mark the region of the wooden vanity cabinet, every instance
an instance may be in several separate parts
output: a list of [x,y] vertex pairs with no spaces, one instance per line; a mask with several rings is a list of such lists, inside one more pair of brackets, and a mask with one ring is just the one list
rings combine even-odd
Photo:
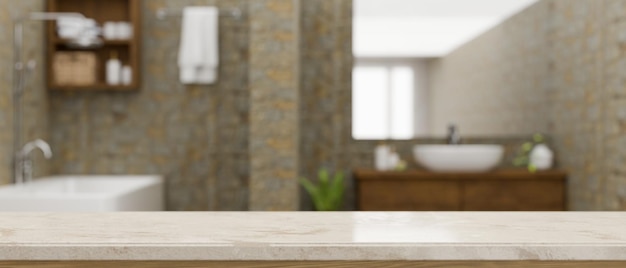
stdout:
[[558,170],[530,173],[525,170],[499,170],[487,173],[434,173],[423,171],[389,172],[380,172],[372,170],[354,170],[354,175],[357,193],[357,206],[359,210],[366,211],[562,211],[566,210],[566,173]]

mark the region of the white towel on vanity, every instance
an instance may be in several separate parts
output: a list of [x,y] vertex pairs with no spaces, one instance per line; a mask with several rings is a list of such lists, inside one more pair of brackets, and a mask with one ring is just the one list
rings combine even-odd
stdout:
[[180,70],[180,81],[184,84],[214,84],[217,80],[217,73],[219,61],[218,30],[218,26],[219,10],[215,7],[185,7],[183,12],[181,36],[178,63]]

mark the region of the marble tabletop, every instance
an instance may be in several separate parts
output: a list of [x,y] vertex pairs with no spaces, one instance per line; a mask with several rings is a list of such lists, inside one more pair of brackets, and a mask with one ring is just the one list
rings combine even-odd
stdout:
[[0,260],[260,260],[287,261],[310,260],[626,260],[626,212],[502,212],[460,212],[456,213],[428,212],[369,213],[363,212],[158,212],[133,212],[127,213],[80,214],[56,213],[0,213]]

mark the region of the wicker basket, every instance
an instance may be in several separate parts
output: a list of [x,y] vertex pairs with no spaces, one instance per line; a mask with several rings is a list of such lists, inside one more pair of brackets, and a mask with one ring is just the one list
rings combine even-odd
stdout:
[[55,84],[62,86],[84,86],[93,85],[97,82],[96,75],[96,67],[97,65],[95,52],[55,52],[53,60],[53,75]]

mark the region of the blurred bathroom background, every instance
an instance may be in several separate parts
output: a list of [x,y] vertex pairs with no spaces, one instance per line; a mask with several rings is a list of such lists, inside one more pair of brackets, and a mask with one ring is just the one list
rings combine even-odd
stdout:
[[[493,11],[487,7],[497,5],[488,0],[463,0],[465,7],[443,0],[429,11],[420,13],[416,3],[430,1],[370,0],[142,0],[140,5],[141,31],[140,89],[127,92],[95,90],[48,90],[46,82],[46,42],[44,23],[29,23],[24,31],[24,55],[39,62],[27,83],[24,98],[23,142],[39,138],[48,141],[55,155],[51,160],[35,155],[35,177],[59,174],[159,174],[165,178],[165,209],[175,211],[313,210],[310,198],[297,182],[299,177],[314,178],[321,167],[346,173],[344,210],[356,210],[353,169],[374,167],[374,149],[382,140],[394,145],[411,169],[417,168],[410,150],[414,144],[443,143],[447,124],[455,122],[467,143],[499,143],[507,149],[501,165],[509,168],[516,149],[536,133],[544,133],[557,156],[557,166],[568,172],[568,204],[570,210],[620,210],[626,208],[626,88],[624,83],[626,74],[626,2],[619,0],[586,0],[494,1],[512,4]],[[222,10],[242,10],[241,16],[219,16],[219,81],[212,85],[182,85],[179,80],[177,61],[182,20],[178,17],[159,18],[156,14],[160,8],[179,9],[189,6],[215,6]],[[365,96],[365,102],[355,103],[357,69],[369,67],[410,71],[413,103],[373,103]],[[0,184],[12,184],[13,147],[12,46],[0,46],[0,147]],[[0,0],[0,37],[9,45],[12,41],[13,18],[31,12],[46,11],[46,0]],[[463,24],[473,31],[464,41],[443,51],[411,50],[422,42],[407,24],[419,28],[420,17],[430,19],[424,33],[445,38]],[[409,121],[397,136],[390,130],[368,135],[362,124],[389,126],[392,107],[401,107],[411,114],[393,122]],[[380,122],[375,115],[389,113]],[[444,46],[436,41],[431,47]],[[359,39],[364,45],[352,44]]]

